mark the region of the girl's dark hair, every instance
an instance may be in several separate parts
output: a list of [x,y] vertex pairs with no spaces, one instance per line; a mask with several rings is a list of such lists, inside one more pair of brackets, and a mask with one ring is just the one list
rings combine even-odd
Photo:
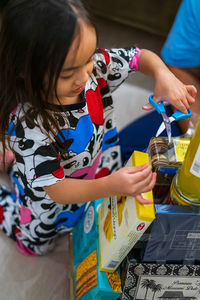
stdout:
[[[36,115],[40,115],[45,129],[48,133],[54,134],[51,124],[58,129],[58,125],[55,120],[48,111],[48,98],[53,89],[56,95],[56,87],[58,78],[70,47],[76,34],[80,34],[80,19],[84,20],[87,24],[91,24],[87,13],[80,0],[13,0],[8,2],[3,12],[0,35],[0,139],[5,149],[9,120],[9,114],[21,103],[29,102]],[[45,80],[45,89],[43,87]]]

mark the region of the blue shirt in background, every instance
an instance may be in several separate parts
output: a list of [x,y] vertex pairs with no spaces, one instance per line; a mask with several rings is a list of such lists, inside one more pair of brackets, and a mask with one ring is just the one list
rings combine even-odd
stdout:
[[171,29],[164,45],[161,52],[162,59],[168,64],[176,66],[185,67],[195,67],[200,66],[200,0],[183,0],[180,6],[178,11],[173,25]]

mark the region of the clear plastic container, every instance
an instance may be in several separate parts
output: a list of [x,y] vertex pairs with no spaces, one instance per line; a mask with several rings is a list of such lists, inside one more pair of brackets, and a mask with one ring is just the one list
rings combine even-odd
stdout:
[[190,139],[183,137],[173,137],[170,144],[167,137],[155,137],[150,140],[148,151],[153,171],[157,173],[157,177],[156,184],[153,190],[154,200],[157,203],[166,203],[167,199],[166,198],[170,188],[171,183],[175,175],[182,164],[184,158],[188,147],[190,143]]

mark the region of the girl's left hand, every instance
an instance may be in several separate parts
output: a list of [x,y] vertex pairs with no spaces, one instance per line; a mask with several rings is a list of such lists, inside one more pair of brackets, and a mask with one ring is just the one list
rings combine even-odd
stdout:
[[[155,80],[156,80],[154,92],[154,100],[158,103],[161,101],[167,101],[167,102],[172,104],[175,108],[183,112],[183,113],[187,113],[187,111],[190,107],[195,101],[195,99],[197,92],[196,88],[192,85],[184,85],[172,72],[167,69],[165,69],[157,73]],[[149,103],[141,107],[145,110],[149,110],[153,109],[153,106]]]

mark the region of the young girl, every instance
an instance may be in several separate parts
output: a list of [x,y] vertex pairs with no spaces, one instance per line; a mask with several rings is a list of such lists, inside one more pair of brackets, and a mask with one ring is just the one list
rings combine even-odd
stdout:
[[[185,86],[169,71],[159,57],[147,50],[141,50],[135,47],[106,50],[96,48],[97,39],[95,29],[81,3],[77,0],[11,0],[5,9],[1,26],[0,41],[0,127],[3,150],[11,149],[16,157],[10,175],[16,191],[12,193],[1,187],[0,214],[0,226],[5,233],[16,241],[16,245],[21,252],[28,255],[40,255],[46,253],[52,249],[59,234],[70,230],[84,211],[85,202],[118,194],[135,196],[142,203],[150,203],[140,195],[153,188],[156,178],[149,165],[129,168],[122,166],[119,141],[113,117],[114,106],[111,95],[112,91],[123,82],[130,72],[138,70],[155,78],[155,99],[158,103],[161,98],[171,102],[176,108],[185,112],[194,101],[196,91],[193,86]],[[147,110],[151,109],[149,104],[143,107]]]

